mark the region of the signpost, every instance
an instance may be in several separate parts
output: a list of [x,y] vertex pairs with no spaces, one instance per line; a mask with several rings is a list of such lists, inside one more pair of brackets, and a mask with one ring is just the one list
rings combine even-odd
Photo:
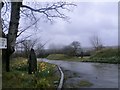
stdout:
[[1,38],[0,36],[0,49],[6,49],[7,47],[7,39],[5,38]]

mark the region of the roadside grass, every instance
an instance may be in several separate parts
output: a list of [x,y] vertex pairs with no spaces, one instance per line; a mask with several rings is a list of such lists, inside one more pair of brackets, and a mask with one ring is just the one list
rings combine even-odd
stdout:
[[[78,57],[74,57],[62,54],[50,54],[47,58],[47,59],[54,60],[59,60],[72,61],[81,61],[82,59]],[[85,59],[84,57],[83,59]]]
[[8,72],[3,71],[3,76],[2,81],[3,81],[2,85],[3,83],[3,88],[55,88],[57,87],[54,87],[58,85],[54,84],[55,81],[59,81],[60,76],[55,74],[56,70],[57,67],[55,65],[46,63],[44,62],[38,62],[37,71],[34,75],[34,73],[32,74],[28,74],[28,68],[27,59],[23,58],[19,57],[21,58],[16,58],[12,60],[11,61],[10,68],[11,66],[11,70],[12,71]]
[[47,59],[52,60],[60,60],[69,61],[73,61],[78,62],[76,61],[80,62],[78,61],[85,62],[89,62],[91,60],[89,58],[91,57],[87,56],[86,56],[82,58],[80,57],[73,57],[62,54],[50,54],[47,58]]
[[60,60],[70,59],[71,57],[68,56],[63,54],[50,54],[47,58],[47,59]]
[[115,64],[120,63],[120,56],[117,54],[119,54],[118,49],[103,49],[98,51],[97,51],[91,54],[93,55],[89,56],[86,56],[82,58],[80,57],[73,57],[62,54],[52,54],[47,57],[47,59],[54,60],[59,60],[70,61],[74,61],[78,62],[76,61],[84,62],[88,62],[103,63],[108,63]]

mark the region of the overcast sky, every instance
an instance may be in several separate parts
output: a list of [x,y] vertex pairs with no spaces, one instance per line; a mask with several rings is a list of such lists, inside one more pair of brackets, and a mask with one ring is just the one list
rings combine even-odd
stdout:
[[91,36],[96,35],[100,38],[103,44],[104,45],[108,46],[117,45],[118,43],[118,3],[116,2],[78,2],[76,7],[71,11],[73,12],[65,12],[67,16],[71,17],[70,18],[69,22],[59,19],[55,20],[55,22],[54,24],[46,23],[42,21],[39,22],[39,26],[40,30],[34,37],[40,37],[41,41],[44,42],[48,40],[49,40],[48,44],[46,46],[47,49],[51,44],[60,45],[67,45],[71,43],[73,41],[78,41],[80,42],[82,47],[87,47],[91,46],[90,39]]

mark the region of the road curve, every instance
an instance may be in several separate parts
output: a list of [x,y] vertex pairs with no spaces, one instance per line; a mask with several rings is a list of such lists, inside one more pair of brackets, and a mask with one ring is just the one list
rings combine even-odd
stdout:
[[78,80],[86,80],[94,84],[90,87],[93,88],[118,88],[118,65],[116,64],[112,64],[96,63],[92,63],[76,62],[71,62],[59,60],[55,60],[41,59],[39,58],[36,60],[41,61],[42,61],[58,65],[58,66],[62,67],[62,68],[65,72],[67,71],[76,73],[76,77],[72,78],[65,82],[73,82],[74,80],[74,83],[78,82]]

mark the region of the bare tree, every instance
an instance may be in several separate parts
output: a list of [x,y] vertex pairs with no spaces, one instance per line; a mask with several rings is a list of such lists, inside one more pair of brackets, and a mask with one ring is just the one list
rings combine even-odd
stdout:
[[29,53],[32,47],[33,49],[37,43],[37,39],[33,39],[31,40],[26,40],[22,42],[22,44],[24,48],[24,53],[27,58],[29,55]]
[[74,51],[74,55],[76,55],[80,53],[81,47],[80,42],[76,41],[73,41],[71,44],[72,47]]
[[75,56],[79,55],[81,51],[81,47],[80,42],[76,41],[74,41],[69,45],[65,46],[63,49],[64,54],[66,54],[70,56]]
[[102,42],[98,35],[94,35],[90,38],[90,42],[94,49],[96,50],[100,50],[103,46]]
[[63,53],[69,56],[73,56],[74,55],[74,51],[73,47],[70,46],[72,45],[68,45],[63,48]]
[[[22,2],[24,1],[22,0],[18,0],[18,2],[9,2],[11,7],[10,17],[10,21],[8,22],[9,26],[8,24],[9,28],[8,26],[8,32],[6,36],[7,38],[7,46],[6,55],[4,59],[6,62],[6,71],[10,71],[9,65],[10,57],[13,53],[15,51],[14,47],[15,45],[16,39],[19,35],[18,36],[19,29],[18,31],[19,27],[18,29],[20,19],[21,15],[20,17],[21,13],[22,13],[29,17],[31,17],[32,16],[36,22],[36,20],[34,14],[35,12],[41,14],[43,14],[48,20],[52,21],[54,17],[55,18],[60,18],[64,19],[68,17],[64,14],[60,12],[62,11],[60,9],[64,10],[68,10],[70,9],[66,7],[73,5],[71,6],[75,6],[75,4],[64,2],[59,2],[50,4],[46,4],[46,6],[44,7],[33,8],[33,7],[26,5],[25,6]],[[20,31],[23,32],[24,32],[24,30]],[[3,21],[5,21],[4,19]],[[4,3],[5,5],[5,2]],[[26,14],[27,13],[29,14]]]
[[45,49],[44,48],[45,44],[40,43],[38,44],[37,45],[35,51],[36,51],[37,57],[43,57],[45,53]]

